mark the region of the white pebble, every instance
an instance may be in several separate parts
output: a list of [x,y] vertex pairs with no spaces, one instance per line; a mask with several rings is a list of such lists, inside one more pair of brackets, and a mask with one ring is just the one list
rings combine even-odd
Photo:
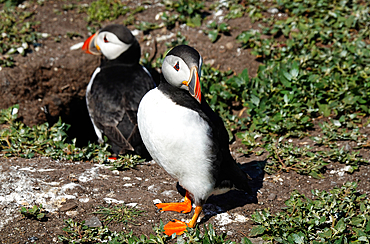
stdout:
[[154,199],[153,202],[155,204],[162,203],[162,201],[158,199]]

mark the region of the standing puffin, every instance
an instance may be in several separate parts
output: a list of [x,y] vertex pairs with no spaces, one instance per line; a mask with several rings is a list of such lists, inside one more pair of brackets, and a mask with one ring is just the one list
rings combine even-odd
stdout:
[[112,147],[113,153],[117,155],[130,152],[134,152],[144,157],[149,156],[140,136],[137,126],[137,112],[139,103],[142,98],[149,90],[154,88],[155,84],[149,72],[142,66],[139,63],[141,52],[139,44],[129,29],[121,25],[113,24],[105,27],[87,39],[82,48],[87,53],[97,55],[102,55],[100,67],[95,70],[87,87],[86,96],[87,108],[97,136],[100,143],[103,143],[103,134],[107,136],[108,142]]
[[184,203],[160,203],[156,205],[160,211],[174,211],[188,214],[192,209],[192,200],[195,205],[195,213],[188,224],[178,220],[174,220],[165,225],[165,234],[170,235],[174,233],[181,235],[188,227],[193,228],[196,224],[198,217],[202,210],[202,206],[210,195],[224,193],[231,189],[240,189],[252,194],[251,188],[248,184],[249,177],[240,169],[230,153],[228,135],[222,120],[208,105],[201,93],[200,82],[202,59],[199,53],[193,48],[186,45],[181,45],[172,49],[166,56],[162,65],[162,79],[160,85],[146,94],[139,105],[138,116],[138,126],[144,143],[153,159],[173,177],[177,180],[186,191]]

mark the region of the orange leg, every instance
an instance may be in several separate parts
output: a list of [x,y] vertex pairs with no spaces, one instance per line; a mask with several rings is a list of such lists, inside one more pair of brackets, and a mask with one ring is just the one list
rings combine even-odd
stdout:
[[198,217],[202,210],[202,207],[200,206],[196,206],[194,214],[192,218],[188,224],[187,224],[184,222],[177,220],[173,220],[168,223],[164,226],[164,233],[169,236],[170,236],[174,233],[176,233],[178,235],[179,235],[183,234],[186,230],[187,227],[192,228],[194,228],[197,222]]
[[176,203],[160,203],[156,204],[156,205],[160,211],[175,211],[181,213],[188,213],[192,210],[192,206],[188,191],[187,191],[184,200],[184,202]]

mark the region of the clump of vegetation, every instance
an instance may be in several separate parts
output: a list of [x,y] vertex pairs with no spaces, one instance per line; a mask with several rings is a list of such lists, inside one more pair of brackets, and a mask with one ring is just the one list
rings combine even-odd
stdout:
[[172,28],[177,20],[180,24],[185,23],[191,27],[197,27],[201,26],[203,17],[202,14],[202,10],[204,7],[204,2],[197,0],[185,0],[169,1],[165,0],[163,2],[166,7],[166,9],[171,10],[175,10],[178,14],[167,16],[167,14],[163,14],[162,18],[165,22],[166,26]]
[[359,2],[342,1],[338,4],[331,1],[325,0],[319,2],[312,0],[303,3],[296,1],[287,1],[283,0],[278,2],[280,9],[288,14],[288,18],[281,20],[276,20],[272,26],[263,28],[263,33],[273,36],[283,35],[287,40],[282,41],[272,38],[262,38],[259,30],[250,30],[242,33],[237,39],[246,47],[253,48],[253,53],[262,60],[264,64],[259,69],[257,77],[251,81],[251,91],[246,94],[248,113],[255,119],[251,122],[252,129],[264,132],[270,131],[280,134],[305,129],[312,127],[311,118],[321,115],[339,117],[344,114],[357,111],[362,113],[369,114],[368,104],[370,91],[369,84],[370,70],[367,66],[367,60],[370,56],[369,46],[366,40],[369,35],[370,31],[367,27],[370,17],[366,10],[370,7],[369,3]]
[[130,223],[136,225],[137,225],[135,218],[142,215],[141,214],[145,211],[141,210],[136,209],[138,208],[133,207],[129,207],[124,204],[120,204],[122,205],[115,205],[106,207],[100,206],[98,211],[92,213],[102,215],[102,221],[107,225],[113,221],[115,223],[122,223],[126,225],[126,224]]
[[111,166],[110,170],[117,170],[121,171],[126,170],[131,168],[135,168],[138,164],[145,162],[145,159],[141,159],[140,156],[136,155],[132,155],[126,154],[128,155],[118,155],[118,157],[116,160],[112,161],[108,160],[103,162]]
[[[0,110],[0,125],[2,125],[0,129],[0,151],[5,157],[15,156],[29,158],[39,155],[47,156],[55,159],[66,160],[91,160],[100,163],[107,162],[107,158],[111,155],[108,144],[99,144],[89,143],[87,147],[80,148],[75,145],[76,139],[69,140],[66,132],[70,126],[64,123],[59,119],[57,123],[50,127],[47,123],[31,127],[25,125],[17,120],[19,105],[15,105],[7,109]],[[126,155],[111,163],[114,168],[123,170],[129,168],[134,167],[137,163],[142,162],[139,156]]]
[[[169,236],[163,234],[163,229],[164,225],[162,220],[159,227],[153,227],[154,234],[150,234],[148,238],[146,235],[135,236],[131,230],[129,233],[121,232],[112,232],[107,226],[97,227],[89,227],[84,225],[84,221],[81,223],[75,222],[71,219],[64,221],[67,226],[63,228],[65,235],[60,235],[58,238],[60,242],[67,243],[100,243],[104,242],[111,243],[130,243],[134,244],[139,243],[143,244],[150,243],[173,243],[174,239],[176,239],[178,243],[199,243],[210,244],[237,243],[226,239],[226,234],[217,235],[211,223],[208,227],[204,226],[204,234],[201,233],[198,227],[194,229],[189,228],[182,236],[175,236],[177,235]],[[242,239],[241,243],[251,244],[251,241],[246,237]]]
[[257,211],[252,215],[252,219],[258,224],[250,231],[250,236],[261,236],[268,243],[350,243],[368,243],[370,234],[370,204],[365,194],[360,194],[356,191],[357,183],[346,182],[341,188],[334,188],[328,192],[324,191],[312,190],[313,199],[305,196],[296,191],[292,192],[290,198],[285,203],[287,207],[281,212],[275,214],[271,214],[268,209]]
[[206,33],[208,34],[208,38],[210,39],[212,43],[216,42],[221,35],[222,34],[230,34],[230,27],[229,25],[225,23],[218,24],[215,22],[213,22],[207,25],[207,27],[211,30],[207,30]]
[[28,50],[30,50],[30,46],[34,44],[38,39],[42,38],[42,34],[37,31],[38,22],[31,20],[34,12],[20,9],[16,6],[19,1],[7,1],[4,8],[0,12],[0,34],[0,66],[9,67],[14,66],[14,62],[13,55],[17,53],[23,55],[25,55]]
[[121,16],[125,16],[124,25],[132,24],[134,18],[133,16],[137,13],[141,12],[145,9],[142,5],[134,8],[129,7],[120,1],[112,0],[106,1],[100,0],[96,0],[90,4],[87,10],[88,18],[87,17],[88,22],[97,22],[99,23],[107,20],[111,21],[116,19]]
[[31,208],[21,207],[20,213],[24,216],[24,217],[33,219],[42,220],[45,218],[46,218],[46,214],[42,206],[42,204],[38,205],[35,205]]

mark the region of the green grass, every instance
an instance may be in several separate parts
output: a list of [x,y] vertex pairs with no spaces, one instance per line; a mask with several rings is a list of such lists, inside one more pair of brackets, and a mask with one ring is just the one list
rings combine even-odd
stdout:
[[[85,222],[75,222],[71,219],[67,220],[64,220],[66,227],[62,228],[65,233],[66,234],[58,236],[59,241],[63,243],[111,243],[109,244],[127,243],[131,244],[138,243],[144,244],[155,243],[161,244],[177,242],[178,243],[188,243],[219,244],[228,243],[226,244],[237,243],[226,239],[226,234],[217,235],[212,225],[204,226],[204,233],[201,233],[198,227],[195,229],[190,229],[181,236],[168,236],[163,233],[163,223],[161,222],[159,226],[152,227],[154,234],[150,234],[149,236],[143,235],[138,236],[134,235],[132,231],[126,232],[112,232],[107,226],[97,227],[89,227],[83,224]],[[248,238],[244,237],[241,241],[241,243],[249,244],[251,243]]]
[[286,207],[280,212],[272,215],[268,209],[257,211],[251,216],[257,225],[251,230],[250,236],[261,236],[268,243],[333,243],[337,244],[342,243],[369,243],[370,239],[370,204],[365,194],[359,194],[356,189],[358,184],[349,182],[340,187],[332,189],[328,192],[324,191],[312,190],[313,199],[301,194],[297,191],[292,192],[290,198],[285,203]]
[[70,126],[64,123],[60,120],[51,127],[46,123],[31,127],[25,125],[21,122],[17,120],[19,105],[15,105],[7,109],[0,110],[0,151],[5,157],[18,156],[18,157],[31,158],[40,155],[50,157],[54,159],[64,160],[85,161],[92,161],[111,165],[113,169],[125,170],[134,167],[143,160],[138,156],[125,155],[112,162],[106,160],[111,154],[109,151],[109,145],[105,143],[101,144],[89,143],[87,147],[80,148],[75,145],[76,140],[68,138],[67,131]]
[[140,6],[133,8],[128,6],[120,1],[114,0],[105,1],[101,0],[96,0],[90,4],[86,11],[88,16],[86,20],[90,23],[100,23],[104,21],[112,21],[122,16],[126,16],[123,24],[127,25],[133,23],[134,17],[135,14],[144,11],[144,7]]
[[[247,31],[238,36],[238,40],[246,47],[253,48],[253,52],[256,56],[261,58],[264,64],[260,67],[257,77],[251,82],[255,91],[247,94],[250,101],[247,105],[249,114],[254,115],[253,129],[261,130],[267,124],[267,129],[277,133],[285,133],[289,131],[299,130],[311,127],[310,119],[319,115],[339,117],[342,115],[354,112],[368,114],[369,110],[368,106],[370,90],[370,69],[366,66],[370,56],[368,41],[370,31],[367,25],[370,20],[368,13],[369,4],[346,1],[335,2],[323,0],[319,1],[311,0],[304,3],[296,1],[278,1],[278,7],[289,14],[287,19],[274,21],[272,25],[263,28],[263,33],[272,36],[266,39],[261,38],[261,33],[255,29]],[[287,39],[281,42],[272,37],[281,35]]]
[[19,54],[24,55],[30,50],[30,46],[34,44],[38,39],[42,38],[42,34],[37,31],[37,27],[39,23],[33,20],[34,12],[30,10],[26,10],[20,9],[16,6],[19,1],[2,1],[6,3],[5,4],[0,15],[0,56],[0,66],[7,67],[13,67],[14,63],[13,54]]
[[137,225],[136,217],[141,216],[141,215],[144,211],[143,210],[139,210],[134,207],[128,207],[124,204],[120,204],[122,205],[115,205],[106,207],[100,206],[98,207],[98,211],[93,212],[93,214],[98,214],[102,216],[101,218],[105,225],[107,225],[112,222],[117,223],[122,223],[126,225],[129,223],[134,224],[132,225]]

